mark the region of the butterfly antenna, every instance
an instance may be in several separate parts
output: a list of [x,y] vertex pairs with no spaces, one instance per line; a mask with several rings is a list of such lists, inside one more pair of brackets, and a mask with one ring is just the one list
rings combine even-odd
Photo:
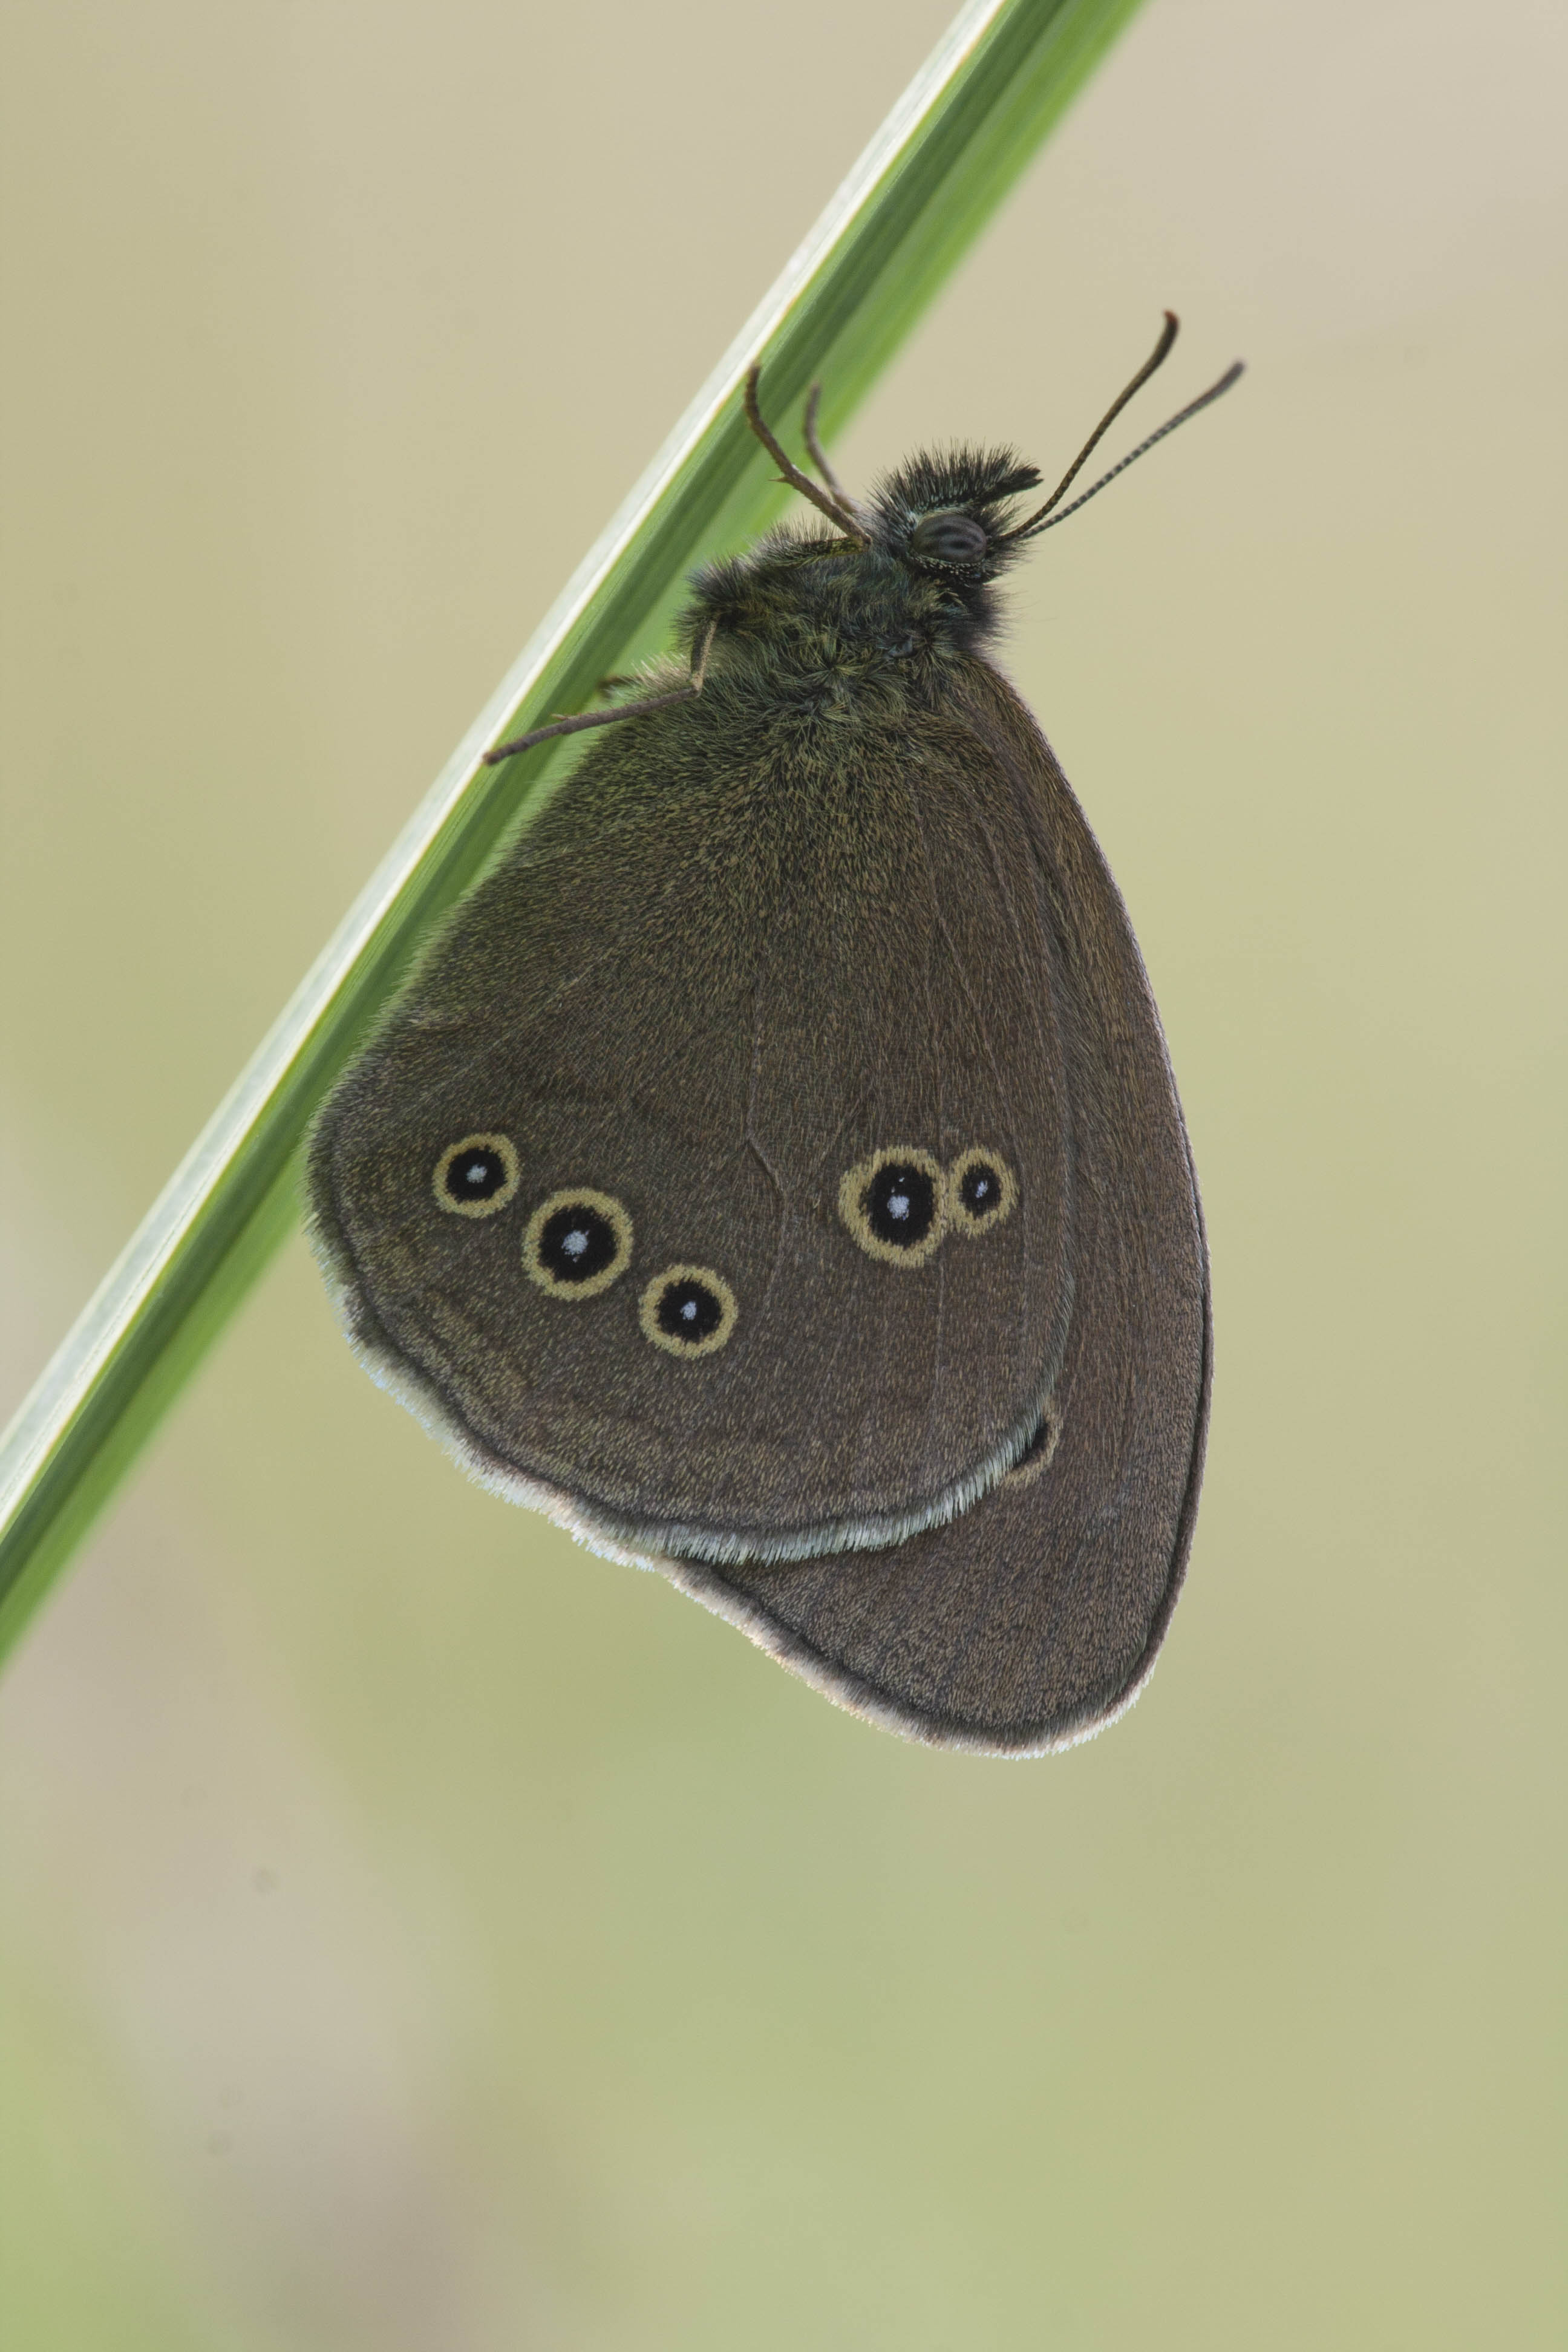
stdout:
[[[809,500],[843,533],[861,544],[867,543],[867,534],[852,506],[823,466],[830,488],[826,490],[793,464],[762,416],[757,398],[762,366],[755,362],[747,371],[744,387],[744,411],[748,425],[780,469],[780,478]],[[815,407],[808,409],[814,439]],[[823,463],[815,448],[811,450],[815,462]]]
[[1026,523],[1007,536],[1017,539],[1031,534],[1055,509],[1115,419],[1142,387],[1164,362],[1179,332],[1179,319],[1168,310],[1163,314],[1164,323],[1153,352],[1112,403],[1048,499]]
[[1049,499],[1026,521],[1006,536],[1012,542],[1030,537],[1066,520],[1175,429],[1227,392],[1244,373],[1244,364],[1237,361],[1213,384],[1167,421],[1066,507],[1058,508],[1060,500],[1114,419],[1167,357],[1180,328],[1176,314],[1166,310],[1164,326],[1152,354],[1111,405]]

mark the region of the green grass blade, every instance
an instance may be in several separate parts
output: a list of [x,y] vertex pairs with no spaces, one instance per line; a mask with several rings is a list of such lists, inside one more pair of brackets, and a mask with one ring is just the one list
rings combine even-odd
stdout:
[[971,0],[545,619],[73,1328],[0,1444],[0,1654],[4,1650],[294,1218],[299,1147],[311,1113],[405,971],[420,940],[575,755],[552,745],[498,771],[479,765],[488,745],[588,700],[597,679],[660,650],[691,564],[748,540],[781,502],[768,463],[741,422],[737,390],[748,362],[763,359],[769,414],[782,431],[814,378],[823,379],[825,429],[841,426],[1136,6],[1138,0]]

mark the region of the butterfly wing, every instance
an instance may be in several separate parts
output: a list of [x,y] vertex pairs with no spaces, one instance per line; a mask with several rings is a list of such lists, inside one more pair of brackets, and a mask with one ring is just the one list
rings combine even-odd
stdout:
[[[608,732],[493,877],[466,900],[384,1029],[325,1108],[311,1145],[314,1226],[352,1330],[374,1369],[443,1432],[479,1475],[612,1545],[710,1559],[788,1558],[891,1540],[966,1506],[1026,1444],[1067,1347],[1074,1244],[1065,1039],[1053,992],[1050,918],[1035,882],[1033,782],[960,714],[872,717],[809,730],[726,700],[721,674],[699,702]],[[539,1280],[540,1213],[572,1196],[600,1203],[626,1263],[599,1287]],[[892,1218],[943,1220],[949,1174],[979,1151],[1008,1194],[993,1229],[907,1248]],[[659,1337],[660,1276],[674,1268],[729,1299],[730,1328],[683,1360],[679,1328]],[[434,1178],[456,1143],[490,1138],[489,1198],[452,1210]]]
[[994,1752],[1037,1752],[1086,1736],[1129,1705],[1151,1669],[1179,1588],[1193,1532],[1206,1427],[1210,1352],[1207,1266],[1195,1181],[1154,1005],[1125,910],[1080,810],[1032,720],[997,679],[976,679],[977,722],[1032,779],[1040,898],[1053,934],[1075,1144],[1075,1297],[1065,1360],[1036,1449],[961,1518],[872,1554],[721,1570],[666,1563],[677,1580],[838,1701],[920,1739]]

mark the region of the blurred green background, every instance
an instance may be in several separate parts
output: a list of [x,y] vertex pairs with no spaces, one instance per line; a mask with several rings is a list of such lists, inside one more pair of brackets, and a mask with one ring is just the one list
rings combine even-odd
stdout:
[[[1175,306],[1187,328],[1147,424],[1244,353],[1246,386],[1039,551],[1018,583],[1009,657],[1105,840],[1144,942],[1188,1110],[1214,1240],[1219,1355],[1211,1468],[1188,1588],[1157,1676],[1128,1721],[1058,1759],[1013,1764],[912,1749],[830,1707],[686,1600],[477,1491],[353,1363],[300,1244],[278,1263],[32,1632],[0,1695],[0,2333],[21,2352],[787,2352],[1538,2347],[1560,2341],[1563,1916],[1560,1024],[1563,257],[1568,162],[1551,109],[1568,40],[1559,11],[1512,0],[1480,19],[1458,0],[1153,0],[837,453],[853,482],[931,438],[1005,438],[1059,466]],[[947,20],[947,0],[676,0],[661,10],[421,0],[16,0],[4,23],[5,571],[4,1408],[22,1391],[507,661]]]

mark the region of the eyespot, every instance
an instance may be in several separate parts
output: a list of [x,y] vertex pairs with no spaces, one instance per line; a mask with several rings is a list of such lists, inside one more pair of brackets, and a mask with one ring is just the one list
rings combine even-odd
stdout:
[[1008,1217],[1018,1198],[1018,1187],[1012,1171],[999,1154],[980,1146],[959,1154],[949,1165],[945,1181],[946,1215],[952,1229],[975,1238],[994,1229]]
[[1047,1408],[1019,1459],[1000,1481],[1003,1486],[1019,1486],[1030,1484],[1047,1468],[1056,1452],[1061,1433],[1061,1419],[1053,1408]]
[[738,1314],[737,1301],[729,1284],[710,1268],[691,1265],[673,1265],[663,1269],[645,1286],[639,1305],[639,1321],[645,1336],[653,1345],[683,1359],[709,1355],[722,1348],[733,1332]]
[[924,1265],[939,1245],[945,1225],[944,1181],[938,1161],[922,1149],[900,1146],[880,1150],[850,1169],[842,1179],[837,1198],[840,1215],[856,1242],[873,1257],[905,1267]]
[[597,1191],[578,1187],[554,1192],[534,1210],[525,1231],[522,1247],[524,1268],[538,1286],[555,1297],[580,1299],[601,1294],[627,1268],[633,1253],[632,1220],[620,1202]]
[[919,559],[953,565],[971,565],[985,557],[990,546],[989,535],[983,525],[963,511],[944,511],[925,515],[910,533],[909,551]]
[[482,1133],[466,1137],[444,1150],[433,1172],[433,1192],[438,1205],[445,1211],[472,1218],[489,1217],[509,1205],[520,1184],[520,1159],[510,1139],[500,1134]]

